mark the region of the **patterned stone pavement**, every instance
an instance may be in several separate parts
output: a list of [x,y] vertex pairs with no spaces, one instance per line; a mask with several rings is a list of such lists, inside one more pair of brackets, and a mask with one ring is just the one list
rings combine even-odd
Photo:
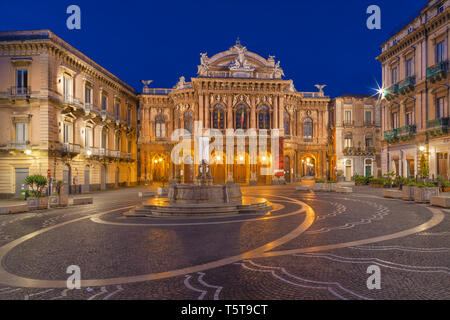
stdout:
[[[71,299],[101,300],[116,299],[182,299],[205,300],[242,299],[254,300],[275,299],[291,300],[318,299],[356,300],[377,299],[450,299],[450,227],[449,210],[432,209],[425,205],[381,198],[377,191],[369,188],[356,188],[358,192],[351,194],[320,193],[295,191],[293,186],[249,187],[243,189],[246,195],[265,197],[274,204],[274,210],[267,215],[242,215],[195,218],[183,217],[140,218],[122,216],[132,206],[138,204],[137,194],[139,188],[100,194],[93,205],[0,217],[0,299],[50,300]],[[71,290],[66,289],[67,269],[72,264],[81,268],[82,288]],[[367,267],[377,265],[381,271],[381,289],[367,289]]]

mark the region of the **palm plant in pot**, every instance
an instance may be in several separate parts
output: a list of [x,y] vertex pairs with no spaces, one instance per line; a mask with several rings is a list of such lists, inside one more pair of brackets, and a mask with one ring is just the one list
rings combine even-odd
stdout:
[[445,180],[447,179],[444,176],[440,175],[437,178],[438,185],[440,190],[440,192],[450,192],[450,182]]
[[30,210],[44,209],[48,209],[48,197],[43,193],[44,189],[47,185],[47,180],[44,176],[40,175],[30,175],[25,179],[25,183],[30,189],[30,194],[27,199],[27,203]]
[[68,205],[68,196],[62,193],[63,182],[61,181],[57,181],[55,186],[56,190],[56,193],[52,194],[49,201],[50,203],[50,207],[67,207]]

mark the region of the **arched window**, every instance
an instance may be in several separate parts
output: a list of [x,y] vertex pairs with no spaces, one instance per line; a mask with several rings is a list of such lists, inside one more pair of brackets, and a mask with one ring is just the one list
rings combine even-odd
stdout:
[[155,119],[155,124],[156,128],[155,132],[156,137],[165,137],[166,135],[166,130],[165,117],[162,115],[158,115]]
[[219,129],[224,129],[225,120],[225,116],[224,107],[221,105],[215,105],[213,109],[213,114],[212,119],[213,123],[212,124],[212,128]]
[[191,134],[193,131],[193,120],[192,113],[189,111],[184,114],[184,129],[190,132]]
[[307,118],[304,120],[303,127],[303,137],[306,138],[312,138],[313,136],[313,122],[311,118]]
[[263,105],[259,108],[258,115],[258,128],[261,129],[270,129],[270,111],[268,107],[264,105]]
[[235,128],[238,129],[247,129],[248,127],[248,112],[247,108],[243,105],[241,105],[237,107],[235,113]]
[[[290,135],[290,115],[288,113],[284,113],[284,134],[286,135]],[[312,136],[312,126],[311,128],[311,138]]]

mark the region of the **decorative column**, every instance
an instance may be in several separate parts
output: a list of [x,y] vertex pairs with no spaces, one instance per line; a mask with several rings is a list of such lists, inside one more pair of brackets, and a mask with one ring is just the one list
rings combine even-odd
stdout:
[[227,124],[226,128],[230,128],[229,129],[233,128],[233,124],[232,107],[232,103],[233,99],[232,95],[229,95],[228,97],[227,114]]
[[282,96],[278,97],[279,101],[279,120],[280,136],[283,136],[284,134],[284,97],[280,97]]
[[255,128],[256,130],[256,103],[255,98],[256,97],[252,96],[251,101],[251,121],[250,128]]
[[203,94],[199,94],[199,109],[198,113],[199,117],[198,120],[202,122],[202,126],[204,127],[203,119],[204,105],[204,96]]
[[210,101],[211,97],[210,95],[206,95],[205,98],[206,98],[205,105],[205,119],[204,128],[210,128]]
[[273,128],[276,129],[278,128],[278,100],[276,96],[273,99]]

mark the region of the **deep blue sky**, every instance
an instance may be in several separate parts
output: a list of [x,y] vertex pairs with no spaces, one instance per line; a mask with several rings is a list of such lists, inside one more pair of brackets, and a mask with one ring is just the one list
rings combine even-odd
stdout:
[[[286,79],[293,79],[297,91],[316,91],[314,83],[328,84],[324,92],[333,97],[344,94],[373,94],[373,89],[381,78],[381,68],[375,58],[380,52],[380,46],[400,24],[417,13],[425,4],[426,0],[327,0],[321,1],[287,0],[270,1],[260,0],[195,0],[173,1],[163,0],[131,1],[105,1],[101,0],[79,1],[58,1],[0,0],[0,30],[16,30],[49,29],[101,65],[140,91],[142,87],[139,79],[153,79],[152,87],[172,87],[180,76],[195,77],[200,58],[199,52],[207,52],[209,56],[227,49],[234,44],[238,35],[249,51],[255,52],[267,58],[269,54],[280,60]],[[66,7],[75,3],[81,7],[81,30],[67,30],[66,25]],[[373,3],[381,7],[381,30],[370,30],[366,29],[367,7]]]

